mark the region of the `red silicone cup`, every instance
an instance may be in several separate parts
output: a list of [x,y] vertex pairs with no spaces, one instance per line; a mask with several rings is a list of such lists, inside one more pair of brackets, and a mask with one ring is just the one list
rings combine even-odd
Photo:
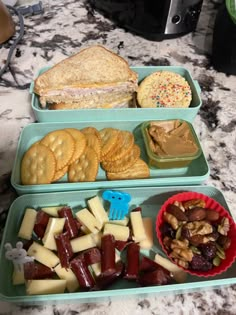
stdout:
[[231,244],[229,248],[225,251],[226,259],[222,260],[220,265],[214,267],[208,271],[197,271],[193,270],[185,269],[179,266],[181,268],[189,274],[194,275],[201,277],[209,277],[218,275],[224,272],[232,265],[235,260],[236,256],[236,225],[229,213],[226,209],[213,199],[203,194],[195,192],[184,192],[175,195],[171,197],[164,203],[159,212],[156,221],[156,231],[159,242],[163,250],[172,262],[175,263],[169,256],[163,244],[162,239],[160,228],[164,222],[163,217],[163,213],[165,212],[168,205],[174,203],[174,201],[185,201],[198,198],[204,200],[206,203],[206,208],[214,210],[220,213],[220,217],[228,217],[230,224],[230,229],[227,236],[231,239]]

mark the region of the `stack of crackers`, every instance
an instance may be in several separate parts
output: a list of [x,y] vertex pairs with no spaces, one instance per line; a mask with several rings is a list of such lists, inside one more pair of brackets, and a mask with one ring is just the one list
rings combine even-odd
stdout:
[[67,175],[68,182],[86,182],[95,181],[97,176],[100,164],[104,171],[108,180],[148,178],[151,174],[148,166],[140,157],[140,148],[135,143],[133,134],[129,131],[125,131],[113,128],[105,128],[100,131],[93,127],[87,127],[81,130],[74,128],[68,128],[52,131],[31,146],[24,154],[21,164],[21,182],[23,185],[46,184],[55,182]]

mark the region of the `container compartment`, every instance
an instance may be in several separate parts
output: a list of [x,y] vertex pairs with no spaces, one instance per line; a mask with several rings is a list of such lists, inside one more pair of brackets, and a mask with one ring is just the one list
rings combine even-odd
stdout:
[[[191,123],[186,122],[183,120],[177,119],[179,120],[173,120],[151,121],[163,126],[166,132],[164,135],[168,137],[167,132],[169,131],[169,124],[174,124],[179,122],[180,126],[186,124],[187,129],[185,129],[185,132],[189,132],[187,139],[193,142],[196,146],[196,152],[176,155],[167,155],[164,151],[162,156],[152,151],[151,144],[149,144],[154,142],[148,131],[152,122],[144,122],[141,127],[142,133],[144,140],[146,152],[147,153],[149,166],[153,168],[158,168],[162,169],[173,168],[186,167],[196,159],[202,154],[202,150],[198,139],[194,129]],[[180,138],[176,139],[178,143],[184,137],[179,137]],[[177,147],[178,147],[178,144],[175,146],[176,141],[171,145]],[[159,135],[160,139],[162,136]],[[158,147],[161,149],[161,146]],[[172,131],[175,129],[170,130]]]
[[[5,258],[5,252],[4,245],[7,241],[13,244],[17,241],[17,235],[23,216],[26,207],[39,207],[66,204],[72,207],[73,211],[76,211],[78,207],[84,207],[87,199],[96,195],[101,196],[103,190],[98,189],[92,190],[70,192],[39,194],[29,194],[18,197],[11,205],[2,240],[0,252],[0,298],[5,301],[21,303],[48,303],[76,301],[77,302],[94,302],[106,299],[120,298],[135,295],[144,296],[150,294],[164,295],[195,291],[200,289],[215,288],[225,286],[236,283],[236,262],[225,272],[209,279],[188,275],[186,283],[163,285],[164,286],[138,287],[135,282],[121,281],[117,282],[106,290],[102,291],[69,293],[59,294],[26,296],[24,285],[17,286],[13,286],[11,280],[13,266]],[[129,206],[142,206],[143,216],[150,216],[153,220],[153,227],[155,244],[152,250],[142,252],[146,255],[152,258],[156,251],[160,253],[160,249],[155,232],[156,217],[161,207],[166,200],[177,193],[185,191],[190,191],[202,193],[214,199],[230,212],[222,192],[215,188],[210,186],[190,186],[150,187],[118,188],[114,186],[113,189],[129,193],[132,198]]]
[[[158,71],[172,71],[181,75],[185,78],[191,87],[192,95],[192,100],[189,108],[128,108],[118,109],[120,108],[112,109],[89,109],[67,110],[54,110],[42,109],[39,102],[39,97],[33,92],[34,86],[34,82],[31,83],[30,92],[32,95],[31,105],[37,122],[49,122],[82,121],[88,121],[92,120],[96,121],[103,120],[109,121],[116,117],[116,120],[126,120],[130,121],[137,120],[164,119],[173,119],[181,117],[184,117],[186,121],[192,122],[197,114],[202,104],[200,93],[201,91],[200,87],[197,81],[193,79],[190,72],[185,68],[178,66],[141,66],[139,67],[131,67],[131,69],[138,73],[139,81],[140,82],[147,76],[152,73]],[[51,67],[43,67],[38,74],[39,75],[49,69]]]
[[49,132],[54,130],[66,128],[76,128],[81,129],[88,126],[93,126],[99,130],[106,127],[112,127],[133,132],[135,138],[135,142],[141,147],[141,156],[147,163],[148,161],[144,145],[144,142],[141,131],[141,125],[144,121],[136,121],[126,122],[128,121],[104,121],[96,122],[92,121],[88,122],[70,123],[48,123],[28,124],[23,130],[20,136],[11,178],[11,182],[18,194],[60,191],[65,191],[85,189],[107,188],[115,186],[120,187],[149,186],[156,186],[190,184],[188,185],[200,184],[209,177],[209,167],[203,152],[202,154],[189,165],[185,167],[170,169],[150,169],[150,178],[144,179],[118,180],[108,181],[105,176],[105,172],[100,168],[95,182],[88,182],[68,183],[66,176],[56,183],[39,185],[22,185],[20,179],[20,166],[23,155],[30,146],[35,142],[39,140]]

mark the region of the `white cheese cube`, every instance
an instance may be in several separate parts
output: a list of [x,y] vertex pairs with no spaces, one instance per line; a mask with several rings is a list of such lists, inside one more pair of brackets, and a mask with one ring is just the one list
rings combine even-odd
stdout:
[[146,236],[144,227],[142,218],[141,211],[134,211],[130,213],[131,227],[132,225],[133,238],[135,242],[139,242],[147,238],[146,237]]
[[21,269],[19,271],[18,268],[14,268],[13,274],[12,277],[12,281],[13,285],[18,285],[23,284],[25,283],[24,272],[23,268],[19,268]]
[[129,218],[127,217],[126,217],[122,220],[113,220],[109,221],[112,222],[113,224],[124,225],[122,226],[127,226],[129,222]]
[[92,270],[92,271],[97,278],[101,273],[101,263],[99,262],[97,263],[95,263],[91,265],[90,266]]
[[29,248],[27,254],[32,257],[34,257],[34,259],[48,267],[51,268],[55,267],[60,261],[58,256],[53,252],[42,245],[35,242],[33,242],[31,246]]
[[139,242],[140,248],[145,249],[150,249],[153,245],[153,231],[152,218],[148,217],[144,217],[146,218],[143,218],[143,224],[146,236],[146,239],[143,240]]
[[95,233],[101,230],[103,225],[102,224],[87,208],[84,208],[76,213],[76,217],[81,224],[86,227],[86,229],[90,231],[91,233]]
[[96,233],[91,234],[91,236],[93,239],[97,247],[101,247],[101,241],[102,233],[100,232]]
[[174,279],[179,283],[183,283],[186,282],[187,274],[187,273],[180,268],[169,260],[170,259],[165,258],[158,254],[156,254],[154,259],[156,263],[157,263],[161,266],[166,269],[173,274]]
[[79,287],[79,283],[75,275],[71,269],[66,269],[61,266],[61,264],[58,264],[54,269],[56,273],[60,279],[66,280],[66,287],[69,292],[75,292]]
[[26,286],[26,291],[28,295],[48,294],[53,294],[64,293],[66,286],[66,280],[60,280],[62,279],[57,280],[51,279],[44,279],[42,280],[31,280],[27,281]]
[[92,235],[93,235],[91,232],[90,234],[84,235],[71,240],[70,242],[72,249],[73,253],[75,253],[91,248],[96,246],[96,243]]
[[87,226],[86,228],[83,224],[80,229],[81,229],[81,232],[82,230],[84,234],[90,234],[91,233],[90,230],[87,229]]
[[64,207],[65,206],[52,206],[48,207],[43,207],[40,209],[49,215],[53,217],[58,217],[58,211]]
[[45,247],[52,250],[57,250],[57,248],[54,236],[62,233],[63,231],[64,226],[65,222],[65,218],[50,218],[48,222],[44,236],[42,239],[44,246]]
[[115,238],[115,240],[127,241],[128,237],[129,237],[129,233],[130,231],[128,227],[110,223],[106,223],[104,226],[103,234],[112,234]]
[[96,196],[92,198],[87,201],[89,208],[93,214],[99,221],[103,226],[104,224],[104,223],[109,221],[107,212],[105,210],[98,196]]
[[31,208],[27,208],[24,215],[20,228],[19,232],[18,233],[18,237],[28,240],[32,239],[32,235],[36,219],[37,213],[37,211],[36,210]]

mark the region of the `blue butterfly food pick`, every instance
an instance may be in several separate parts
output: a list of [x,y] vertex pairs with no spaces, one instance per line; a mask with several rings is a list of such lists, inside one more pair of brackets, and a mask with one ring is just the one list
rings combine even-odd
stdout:
[[110,220],[123,220],[126,215],[128,214],[129,208],[129,202],[131,201],[131,197],[130,194],[124,192],[109,190],[105,190],[102,195],[103,199],[110,202],[109,217]]

